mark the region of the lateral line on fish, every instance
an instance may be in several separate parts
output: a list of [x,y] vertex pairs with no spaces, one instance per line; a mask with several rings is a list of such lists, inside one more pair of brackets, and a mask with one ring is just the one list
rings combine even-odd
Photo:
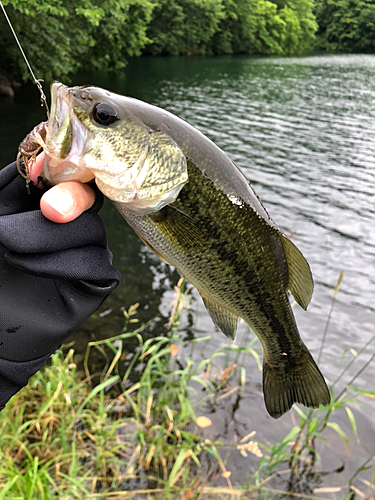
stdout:
[[46,97],[43,90],[41,82],[44,80],[40,79],[37,79],[25,54],[16,33],[8,16],[1,0],[0,1],[0,5],[3,12],[6,20],[14,37],[20,51],[24,59],[34,81],[40,93],[41,105],[46,108],[46,113],[49,120],[49,110]]

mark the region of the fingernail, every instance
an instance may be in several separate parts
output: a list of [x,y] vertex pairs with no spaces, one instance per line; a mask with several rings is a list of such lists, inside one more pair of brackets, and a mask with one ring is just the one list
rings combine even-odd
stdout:
[[63,215],[69,214],[73,209],[75,205],[74,199],[72,197],[69,193],[62,191],[58,192],[54,192],[52,196],[48,200],[48,204],[58,212]]

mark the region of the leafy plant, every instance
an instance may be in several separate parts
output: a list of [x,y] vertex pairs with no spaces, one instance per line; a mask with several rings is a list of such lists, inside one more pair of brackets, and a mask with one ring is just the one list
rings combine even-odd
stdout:
[[[124,67],[126,57],[140,54],[148,39],[146,35],[146,26],[150,20],[153,7],[151,0],[123,0],[119,2],[112,0],[99,0],[94,3],[89,0],[68,1],[62,2],[54,0],[2,0],[8,15],[36,75],[48,81],[55,79],[68,80],[68,75],[86,65],[104,70]],[[28,71],[3,15],[0,15],[0,64],[1,70],[25,81],[30,78]]]
[[[213,424],[207,416],[207,409],[216,406],[221,399],[242,392],[246,382],[245,368],[251,358],[260,366],[256,337],[248,332],[240,344],[222,347],[200,361],[181,354],[184,341],[180,339],[181,315],[187,305],[191,288],[185,288],[185,282],[181,279],[177,287],[167,335],[144,340],[142,335],[147,325],[140,326],[133,331],[127,330],[137,325],[137,304],[124,311],[124,331],[115,337],[90,343],[82,363],[69,347],[54,354],[49,365],[34,376],[29,385],[16,395],[0,414],[0,500],[74,498],[103,499],[145,498],[149,494],[155,499],[230,498],[271,498],[278,495],[315,499],[314,484],[319,484],[320,470],[319,442],[326,442],[334,431],[345,446],[343,461],[350,452],[350,436],[337,424],[335,416],[339,413],[346,415],[354,437],[359,437],[353,406],[360,398],[374,398],[375,393],[353,385],[358,377],[374,359],[375,353],[360,368],[341,392],[334,397],[329,407],[313,411],[294,406],[292,418],[296,421],[291,429],[277,442],[269,443],[262,437],[255,439],[255,431],[229,443],[206,438],[204,430]],[[366,495],[360,489],[365,483],[367,491],[374,492],[375,457],[371,456],[361,465],[345,487],[335,489],[340,498],[346,498],[350,492]],[[253,471],[244,485],[234,485],[231,480],[232,460],[226,458],[228,450],[248,460],[250,454]],[[333,385],[337,383],[375,339],[375,335],[357,352],[351,352],[351,357]],[[97,378],[89,362],[93,349],[104,359],[104,367]],[[192,348],[204,346],[208,338],[188,340]],[[129,340],[138,344],[131,354],[125,350]],[[339,282],[335,289],[329,317],[331,317],[339,287]],[[363,479],[363,473],[374,471],[371,480]]]
[[317,44],[318,48],[329,51],[340,52],[363,53],[373,53],[375,49],[375,3],[371,0],[317,0],[315,6],[315,12],[316,18],[319,28],[317,34]]
[[[123,0],[119,2],[114,0],[82,0],[61,2],[57,0],[3,0],[8,15],[37,77],[50,81],[56,79],[69,81],[69,75],[81,68],[88,66],[102,70],[120,69],[126,66],[126,58],[146,53],[161,55],[232,53],[265,54],[289,54],[300,53],[311,49],[316,25],[312,11],[313,5],[312,0],[289,0],[285,2],[264,0]],[[25,81],[31,78],[4,16],[0,14],[0,66],[2,72]]]

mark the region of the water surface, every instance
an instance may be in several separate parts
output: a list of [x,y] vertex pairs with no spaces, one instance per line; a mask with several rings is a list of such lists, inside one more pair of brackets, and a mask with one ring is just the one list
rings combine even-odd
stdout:
[[[322,372],[332,383],[342,370],[342,357],[349,361],[351,348],[357,351],[375,334],[375,181],[374,164],[375,142],[375,106],[375,56],[324,56],[326,57],[256,59],[244,57],[200,58],[145,58],[132,60],[124,72],[114,76],[95,73],[81,73],[74,78],[73,84],[94,84],[122,94],[133,96],[164,108],[193,124],[230,155],[254,186],[271,216],[285,234],[290,235],[309,261],[315,280],[315,291],[308,312],[294,308],[302,338],[317,358],[332,299],[332,291],[342,270],[346,273],[334,308],[320,365]],[[119,332],[123,322],[122,309],[140,301],[140,319],[146,321],[161,310],[160,329],[165,322],[172,296],[171,289],[178,280],[178,273],[162,263],[146,249],[109,203],[103,211],[115,264],[122,272],[123,282],[97,315],[86,324],[76,337],[84,344],[88,339],[109,336]],[[44,119],[43,110],[39,109],[37,89],[29,86],[20,91],[14,100],[2,99],[0,105],[1,166],[13,159],[18,143],[35,124]],[[253,429],[270,441],[283,435],[293,425],[290,413],[276,422],[266,414],[260,385],[261,375],[254,363],[246,367],[249,379],[245,396],[236,409],[236,421],[248,432]],[[359,423],[361,444],[354,443],[344,473],[328,478],[325,484],[341,485],[367,456],[375,453],[375,424],[372,417],[375,408],[367,400],[368,407],[354,410]],[[189,336],[204,336],[214,332],[211,321],[197,296],[188,328]],[[323,466],[328,470],[340,465],[343,449],[333,438],[332,444],[322,448]],[[217,436],[223,435],[222,422],[231,419],[230,408],[224,402],[213,415]],[[361,358],[336,386],[338,393],[374,351],[375,345],[369,347]],[[374,362],[354,383],[374,391],[375,366]],[[208,355],[226,340],[218,331],[197,356]],[[246,462],[238,459],[236,479],[246,476]],[[349,432],[349,424],[344,415],[336,420]],[[240,325],[239,342],[246,328]]]

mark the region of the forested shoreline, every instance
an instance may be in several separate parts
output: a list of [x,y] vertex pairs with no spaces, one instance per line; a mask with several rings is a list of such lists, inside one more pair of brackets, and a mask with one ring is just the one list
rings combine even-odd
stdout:
[[[146,55],[210,55],[233,54],[270,55],[300,55],[316,51],[364,53],[375,53],[375,0],[294,0],[66,0],[3,0],[3,4],[36,73],[48,81],[55,78],[63,79],[80,68],[89,66],[103,70],[120,69],[125,66],[127,57]],[[11,79],[26,81],[30,76],[2,13],[0,17],[0,73]]]

